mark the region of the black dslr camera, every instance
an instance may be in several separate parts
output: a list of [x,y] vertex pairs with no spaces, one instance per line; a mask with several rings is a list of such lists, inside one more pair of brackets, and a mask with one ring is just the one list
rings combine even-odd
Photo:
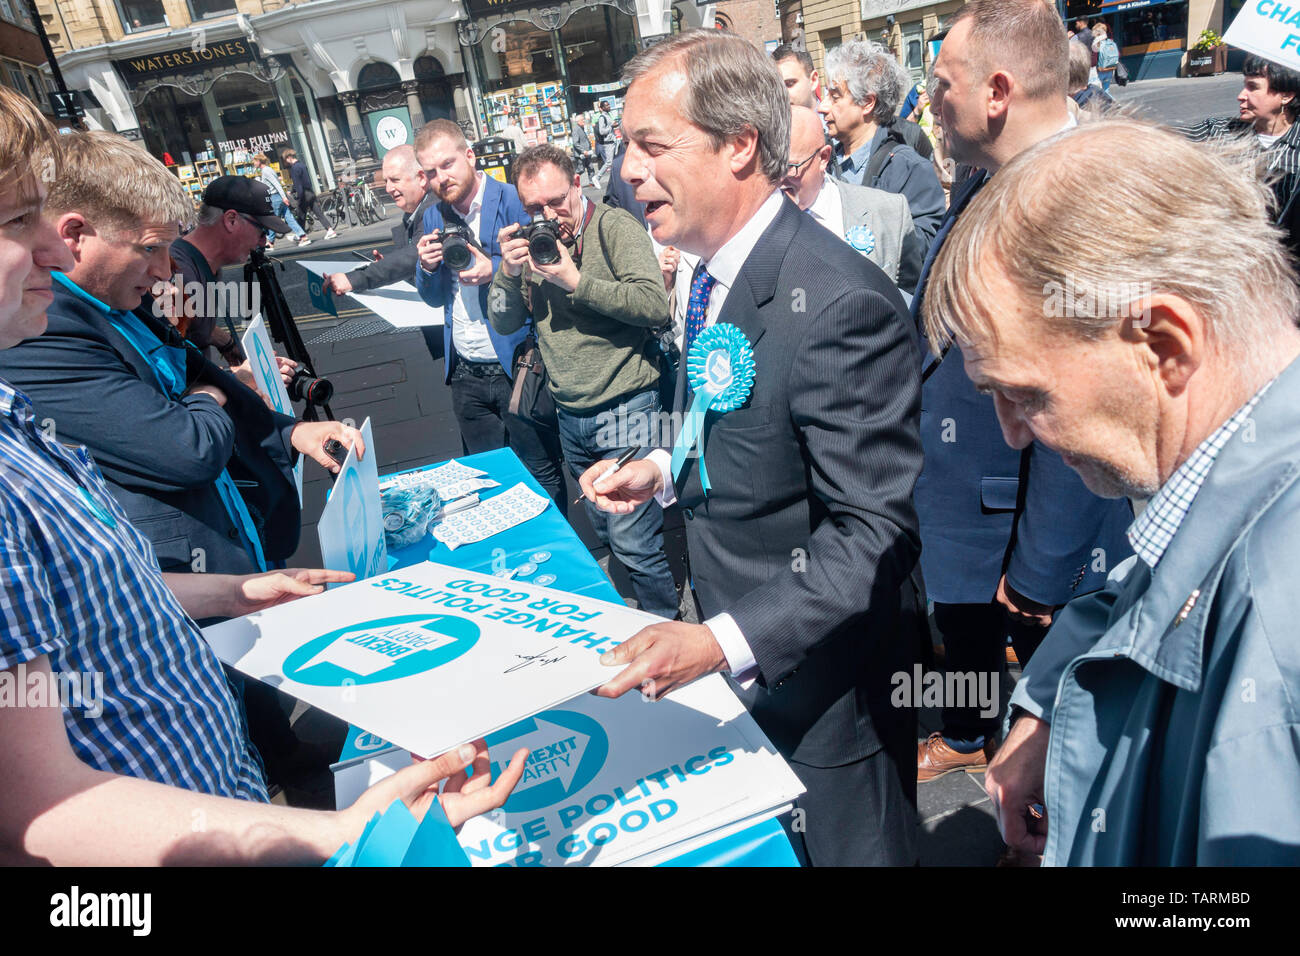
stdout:
[[443,261],[452,271],[459,272],[470,268],[474,260],[471,246],[478,245],[468,227],[461,223],[446,222],[441,231]]
[[554,221],[545,219],[541,214],[533,215],[531,222],[521,228],[519,235],[528,241],[530,258],[536,263],[542,265],[552,265],[562,260],[559,250],[560,236],[558,224]]

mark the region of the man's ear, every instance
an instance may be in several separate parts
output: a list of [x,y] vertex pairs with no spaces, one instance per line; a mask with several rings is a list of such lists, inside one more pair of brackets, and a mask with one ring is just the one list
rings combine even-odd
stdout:
[[71,211],[58,214],[54,220],[54,227],[60,238],[72,253],[75,258],[79,263],[86,239],[96,234],[81,212]]
[[1142,349],[1141,359],[1160,380],[1166,392],[1171,396],[1180,395],[1196,372],[1205,361],[1210,347],[1206,322],[1196,306],[1179,296],[1167,294],[1156,294],[1135,301],[1120,326],[1120,338]]
[[1009,106],[1009,101],[1015,82],[1011,75],[1003,71],[995,71],[987,80],[987,106],[989,118],[993,120],[1004,119]]
[[731,139],[728,144],[732,152],[729,163],[732,172],[739,173],[752,163],[757,163],[759,147],[759,138],[757,130],[747,126],[743,131]]

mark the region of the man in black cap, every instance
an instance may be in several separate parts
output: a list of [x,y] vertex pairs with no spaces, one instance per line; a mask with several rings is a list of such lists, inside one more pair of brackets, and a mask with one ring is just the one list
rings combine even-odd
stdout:
[[274,215],[269,189],[263,182],[242,176],[228,175],[215,178],[205,189],[195,228],[184,237],[172,241],[170,248],[178,283],[184,295],[185,335],[203,350],[212,345],[233,367],[245,361],[241,348],[229,328],[217,324],[223,320],[239,317],[239,305],[247,296],[235,295],[217,285],[223,267],[245,263],[253,249],[264,245],[267,229],[283,236],[290,231],[285,221]]

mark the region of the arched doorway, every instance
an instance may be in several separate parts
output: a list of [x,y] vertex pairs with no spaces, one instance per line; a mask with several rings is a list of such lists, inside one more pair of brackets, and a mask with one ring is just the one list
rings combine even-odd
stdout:
[[412,65],[417,86],[417,93],[422,115],[422,120],[426,123],[436,119],[455,119],[453,98],[450,85],[445,75],[444,69],[438,59],[431,55],[426,54],[417,58]]

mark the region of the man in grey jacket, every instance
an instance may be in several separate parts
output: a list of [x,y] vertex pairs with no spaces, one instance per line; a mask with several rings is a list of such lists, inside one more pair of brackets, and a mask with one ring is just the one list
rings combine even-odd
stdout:
[[809,108],[796,106],[792,108],[791,143],[787,173],[781,187],[799,207],[883,270],[909,300],[917,284],[926,246],[915,228],[906,197],[876,189],[836,181],[826,173],[832,157],[832,147],[826,140],[818,114]]
[[389,151],[384,158],[382,168],[386,192],[403,213],[402,224],[393,228],[394,250],[384,257],[376,252],[376,261],[355,270],[324,276],[325,284],[336,295],[351,292],[364,292],[400,281],[412,282],[417,262],[417,242],[425,208],[437,198],[427,189],[427,178],[416,157],[414,147],[405,143]]
[[[1015,447],[1037,440],[1058,451],[1096,495],[1150,499],[1127,533],[1136,555],[1112,569],[1107,588],[1068,603],[1027,668],[1011,699],[1013,725],[985,779],[1004,837],[1013,849],[1042,854],[1047,865],[1300,864],[1300,650],[1295,639],[1293,561],[1300,535],[1300,331],[1300,288],[1267,206],[1267,188],[1251,175],[1244,151],[1201,147],[1148,124],[1126,119],[1098,121],[1042,142],[1003,167],[958,220],[934,262],[923,307],[932,347],[955,335],[975,385],[993,394],[1004,436]],[[1092,242],[1098,220],[1111,226],[1105,246]],[[1072,197],[1092,197],[1085,214]]]

